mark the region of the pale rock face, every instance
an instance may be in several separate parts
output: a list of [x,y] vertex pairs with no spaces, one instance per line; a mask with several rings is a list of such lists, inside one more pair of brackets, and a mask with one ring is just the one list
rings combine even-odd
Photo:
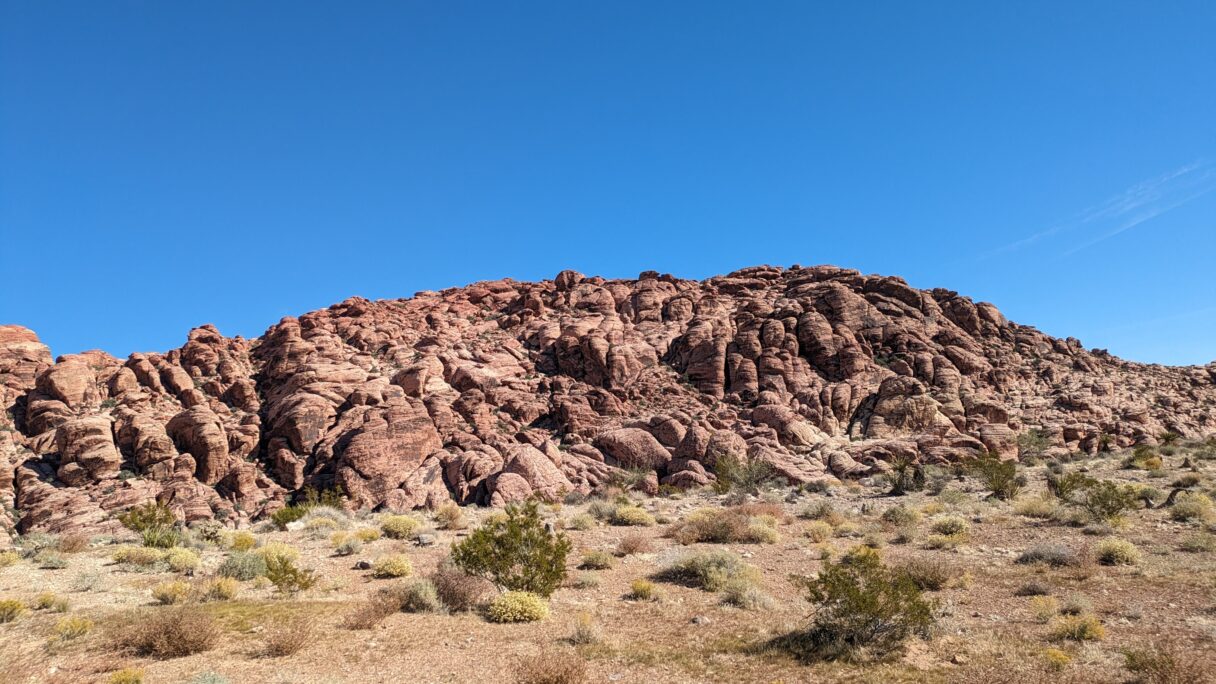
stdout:
[[95,351],[53,359],[33,331],[0,324],[0,401],[7,412],[0,433],[0,501],[21,511],[20,529],[112,528],[114,513],[146,500],[163,500],[187,520],[215,517],[236,523],[273,512],[303,487],[343,488],[353,507],[405,510],[444,503],[500,505],[536,496],[554,502],[570,492],[589,493],[632,468],[643,490],[711,485],[720,458],[764,460],[784,479],[793,483],[871,475],[895,457],[942,463],[990,451],[1014,459],[1018,434],[1032,427],[1045,429],[1061,453],[1149,442],[1168,430],[1193,438],[1216,432],[1216,366],[1174,368],[1130,363],[1009,321],[995,308],[948,290],[914,290],[899,278],[872,276],[830,266],[782,268],[761,265],[698,282],[647,272],[635,280],[608,280],[567,270],[543,282],[489,281],[393,301],[347,300],[323,310],[283,319],[256,340],[226,337],[209,324],[189,332],[184,346],[161,354],[135,354],[123,361]]

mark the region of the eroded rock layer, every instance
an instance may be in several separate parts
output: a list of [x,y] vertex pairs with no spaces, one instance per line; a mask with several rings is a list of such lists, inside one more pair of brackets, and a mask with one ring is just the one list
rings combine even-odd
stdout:
[[589,492],[629,470],[645,489],[711,484],[716,460],[726,455],[766,460],[790,483],[865,475],[899,454],[933,463],[970,457],[984,449],[1015,456],[1017,434],[1031,427],[1046,430],[1056,448],[1081,452],[1150,441],[1167,431],[1195,437],[1216,431],[1216,366],[1178,368],[1130,363],[1007,321],[995,307],[946,290],[918,290],[897,279],[826,266],[784,269],[765,265],[698,282],[645,272],[637,280],[608,280],[567,271],[543,282],[492,281],[390,301],[351,300],[275,324],[259,339],[226,338],[210,324],[190,331],[186,345],[163,354],[134,354],[123,361],[97,351],[51,359],[47,348],[25,328],[0,325],[0,396],[10,420],[0,437],[0,491],[9,528],[55,530],[114,526],[114,513],[151,498],[170,504],[187,520],[215,517],[237,524],[274,511],[304,487],[342,487],[355,507],[409,509],[449,502],[496,505],[535,496],[554,500],[571,491]]

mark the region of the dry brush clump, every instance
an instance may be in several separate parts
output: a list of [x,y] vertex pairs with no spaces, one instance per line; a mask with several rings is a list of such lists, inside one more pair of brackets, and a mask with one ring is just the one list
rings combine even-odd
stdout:
[[681,521],[670,526],[666,534],[681,544],[687,545],[695,543],[775,543],[778,539],[777,527],[778,519],[769,514],[753,514],[742,508],[704,508],[693,512]]
[[195,606],[188,606],[142,611],[128,615],[114,630],[113,636],[115,647],[142,656],[164,659],[191,655],[212,649],[220,639],[221,630],[217,622],[210,614]]
[[316,618],[310,615],[296,615],[283,620],[277,620],[265,630],[264,654],[269,657],[284,657],[296,654],[315,638],[318,626]]
[[545,650],[535,656],[522,659],[515,667],[514,680],[517,684],[580,684],[588,679],[585,660],[575,652],[552,650]]

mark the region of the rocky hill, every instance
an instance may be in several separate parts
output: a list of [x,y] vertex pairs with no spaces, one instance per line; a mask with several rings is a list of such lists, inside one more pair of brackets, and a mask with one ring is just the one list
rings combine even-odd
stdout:
[[341,487],[356,507],[408,509],[454,500],[463,504],[501,504],[535,495],[550,499],[629,478],[644,488],[701,486],[714,481],[713,464],[724,454],[767,461],[790,482],[863,476],[898,454],[933,463],[968,458],[985,449],[1016,457],[1018,435],[1031,428],[1045,430],[1055,449],[1087,452],[1153,441],[1166,431],[1194,437],[1216,432],[1216,366],[1178,368],[1130,363],[1006,320],[996,308],[943,289],[920,291],[897,279],[826,266],[781,268],[761,266],[697,282],[649,272],[634,280],[608,280],[567,271],[543,282],[492,281],[385,302],[354,299],[275,324],[258,339],[228,338],[209,324],[190,331],[186,345],[163,354],[134,354],[125,361],[94,351],[53,359],[32,331],[0,325],[0,401],[9,416],[0,430],[0,494],[8,524],[23,530],[114,527],[113,513],[155,497],[189,520],[213,517],[236,524],[272,512],[305,487]]

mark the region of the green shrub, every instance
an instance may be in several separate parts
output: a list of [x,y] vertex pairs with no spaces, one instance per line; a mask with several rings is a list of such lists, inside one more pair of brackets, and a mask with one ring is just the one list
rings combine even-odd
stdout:
[[281,593],[292,594],[310,589],[318,582],[319,578],[314,571],[298,567],[293,559],[287,555],[272,554],[264,557],[265,563],[265,575]]
[[1132,543],[1118,539],[1106,539],[1099,543],[1096,549],[1096,555],[1099,562],[1105,565],[1133,565],[1139,563],[1141,556],[1140,552]]
[[444,606],[438,595],[435,585],[428,579],[417,579],[408,583],[400,590],[398,594],[402,611],[413,613],[437,613],[443,611]]
[[717,459],[714,466],[714,472],[717,478],[713,486],[716,492],[723,494],[735,491],[751,494],[758,494],[761,490],[773,485],[778,477],[771,464],[762,460],[736,456],[732,454],[722,454]]
[[390,554],[376,559],[372,567],[373,576],[380,578],[396,578],[405,577],[413,574],[413,568],[407,556],[403,554]]
[[218,568],[218,573],[222,576],[242,581],[249,581],[261,576],[265,576],[267,572],[267,564],[263,556],[250,552],[237,552],[229,555]]
[[20,559],[20,555],[14,551],[4,551],[0,553],[0,569],[15,565]]
[[175,527],[149,527],[140,532],[142,542],[145,547],[153,548],[166,549],[172,548],[178,546],[182,541],[182,535]]
[[506,590],[531,592],[547,598],[561,585],[566,573],[566,558],[573,546],[564,534],[550,532],[541,520],[536,501],[531,501],[521,506],[515,505],[508,506],[503,516],[487,521],[462,542],[453,544],[451,556],[454,563],[468,574],[485,578]]
[[578,514],[566,520],[565,524],[565,528],[581,531],[591,530],[595,525],[595,518],[588,514]]
[[257,545],[257,539],[251,532],[242,530],[232,533],[228,540],[229,548],[235,551],[243,552],[253,550]]
[[612,555],[603,551],[596,550],[585,552],[578,568],[588,570],[603,570],[613,567],[614,561]]
[[912,508],[903,505],[899,505],[886,509],[881,516],[881,520],[894,526],[898,527],[913,526],[920,522],[921,516],[919,512]]
[[649,513],[640,507],[629,505],[625,505],[616,507],[609,521],[614,525],[621,526],[652,526],[656,524],[655,518]]
[[68,561],[60,552],[47,549],[39,552],[34,556],[33,561],[40,569],[62,569],[68,567]]
[[1013,500],[1026,484],[1026,478],[1017,473],[1017,462],[1012,460],[1002,460],[996,453],[990,453],[970,463],[970,469],[991,493],[992,496],[1000,500]]
[[381,529],[385,537],[399,540],[412,538],[418,531],[421,526],[421,522],[412,516],[404,515],[388,515],[381,519]]
[[533,622],[545,619],[549,613],[549,607],[544,598],[534,593],[523,591],[508,591],[492,601],[487,610],[487,616],[492,622],[501,623],[510,623]]
[[461,507],[453,502],[447,502],[437,507],[433,513],[433,517],[436,525],[439,529],[452,530],[462,530],[468,527],[468,522]]
[[83,636],[89,633],[94,625],[93,621],[83,617],[77,616],[69,616],[61,619],[55,624],[54,632],[57,638],[61,640],[72,640]]
[[193,572],[199,568],[201,561],[199,555],[193,550],[185,548],[172,548],[165,554],[165,560],[171,570],[178,573]]
[[147,530],[158,529],[171,529],[177,525],[177,519],[169,507],[158,502],[151,501],[144,504],[132,507],[118,516],[119,521],[130,530],[141,533]]
[[335,545],[335,554],[339,556],[349,556],[357,554],[362,550],[363,543],[358,537],[351,535],[343,538]]
[[934,533],[947,536],[961,536],[970,533],[970,525],[968,521],[958,516],[943,516],[932,521],[931,528]]
[[1107,480],[1095,481],[1090,482],[1081,492],[1079,496],[1079,503],[1090,515],[1094,519],[1100,521],[1112,521],[1118,519],[1126,512],[1134,507],[1136,502],[1136,496],[1134,487],[1123,485]]
[[1072,501],[1076,495],[1096,482],[1093,478],[1079,472],[1070,472],[1072,473],[1049,474],[1047,480],[1048,490],[1058,498],[1064,501]]
[[656,579],[704,589],[713,592],[721,591],[730,581],[742,579],[756,579],[759,571],[747,564],[737,555],[728,551],[715,549],[708,551],[692,553],[676,561],[655,575]]
[[935,621],[933,603],[923,597],[921,591],[907,574],[887,568],[874,552],[827,565],[816,578],[799,578],[798,582],[808,591],[808,600],[817,607],[809,630],[786,639],[801,656],[814,660],[859,659],[870,655],[882,656],[898,648],[910,635],[927,636]]

